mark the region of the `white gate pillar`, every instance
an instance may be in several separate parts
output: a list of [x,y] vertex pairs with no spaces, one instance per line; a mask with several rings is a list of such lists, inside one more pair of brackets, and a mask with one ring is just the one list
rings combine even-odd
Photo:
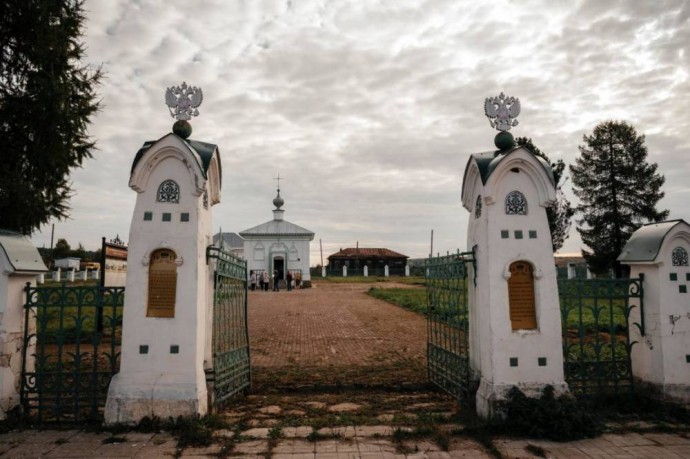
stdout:
[[[34,284],[37,277],[47,271],[38,251],[24,235],[2,231],[0,235],[0,395],[0,420],[6,419],[9,411],[19,405],[19,391],[21,376],[23,341],[24,333],[35,333],[35,316],[29,314],[28,330],[24,330],[25,324],[24,310],[25,296],[24,288],[27,282]],[[26,352],[28,359],[25,366],[29,372],[34,369],[34,360],[30,357],[35,353],[35,338]]]
[[574,263],[568,263],[567,268],[567,277],[568,279],[572,279],[576,278],[576,268]]
[[389,277],[389,266],[386,264],[384,267],[384,277]]
[[364,265],[363,270],[363,275],[364,277],[368,277],[368,266],[366,265]]
[[326,276],[326,267],[324,266],[322,266],[321,270],[321,274],[322,278],[325,278]]
[[52,272],[52,280],[56,282],[60,282],[61,280],[61,268],[57,268],[57,270]]
[[632,347],[631,354],[633,375],[656,389],[665,396],[681,403],[690,404],[690,307],[690,267],[687,259],[690,248],[690,226],[683,219],[645,225],[638,229],[630,238],[618,259],[631,268],[630,278],[642,277],[643,298],[630,298],[631,310],[629,322],[640,326],[628,326],[631,342],[638,342]]
[[405,268],[405,276],[408,277],[410,276],[410,269],[409,265],[406,265]]
[[207,354],[208,297],[213,294],[213,272],[206,259],[206,248],[212,244],[211,207],[220,201],[220,159],[217,146],[187,139],[192,130],[187,122],[177,121],[171,133],[154,142],[146,142],[135,157],[129,185],[138,194],[130,227],[127,265],[126,290],[123,320],[120,372],[111,380],[105,410],[105,424],[135,424],[145,417],[201,416],[209,411],[204,359]]
[[499,150],[471,155],[464,173],[462,203],[470,213],[468,233],[468,250],[473,248],[477,265],[476,282],[469,282],[470,313],[470,371],[479,382],[476,398],[477,413],[484,418],[493,417],[510,390],[515,385],[530,397],[538,397],[545,386],[553,385],[557,396],[568,390],[564,378],[560,311],[555,266],[546,209],[555,199],[555,185],[550,165],[524,147],[515,147],[511,133],[501,132],[494,141]]
[[343,265],[342,270],[342,275],[343,277],[347,277],[347,266],[345,265]]

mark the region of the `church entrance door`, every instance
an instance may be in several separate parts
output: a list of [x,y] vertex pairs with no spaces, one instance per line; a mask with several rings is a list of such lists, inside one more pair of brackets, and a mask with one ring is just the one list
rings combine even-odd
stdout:
[[274,260],[273,264],[274,266],[274,270],[278,270],[278,279],[282,279],[281,280],[285,278],[285,261],[283,257],[275,257]]

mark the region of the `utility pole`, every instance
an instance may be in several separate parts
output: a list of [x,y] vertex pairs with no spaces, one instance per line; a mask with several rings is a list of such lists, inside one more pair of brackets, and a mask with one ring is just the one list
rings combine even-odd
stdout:
[[434,231],[432,228],[431,233],[431,244],[430,253],[430,257],[433,257],[433,243],[434,235]]
[[319,239],[320,248],[321,264],[322,269],[324,265],[323,262],[323,254],[322,245],[322,241],[323,240]]

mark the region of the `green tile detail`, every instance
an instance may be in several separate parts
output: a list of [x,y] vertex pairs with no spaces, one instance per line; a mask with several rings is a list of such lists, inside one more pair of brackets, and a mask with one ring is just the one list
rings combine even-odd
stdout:
[[171,345],[170,348],[170,354],[179,354],[179,345]]
[[535,230],[529,230],[529,238],[532,239],[536,239],[537,237],[537,231]]
[[521,230],[515,230],[514,233],[515,239],[523,239],[523,231]]
[[501,238],[504,239],[508,239],[509,237],[509,231],[507,230],[501,230]]
[[509,360],[511,368],[512,367],[517,367],[518,365],[518,358],[516,357],[511,357]]
[[144,214],[144,221],[152,221],[153,215],[153,213],[149,211],[146,211]]
[[687,355],[686,356],[686,363],[690,363],[690,354],[689,354]]
[[541,366],[546,366],[547,364],[547,358],[545,357],[539,357],[538,360],[538,365]]
[[677,281],[677,273],[670,273],[670,280],[673,281]]
[[147,345],[140,345],[139,348],[139,353],[142,354],[148,354],[149,350],[149,346]]
[[162,216],[162,221],[165,222],[170,222],[171,220],[171,213],[163,213]]
[[689,281],[690,281],[690,273],[686,273],[686,280]]
[[186,213],[181,213],[180,220],[182,222],[189,222],[189,213],[184,212]]
[[683,285],[679,285],[679,292],[682,293],[687,293],[687,287],[684,283]]

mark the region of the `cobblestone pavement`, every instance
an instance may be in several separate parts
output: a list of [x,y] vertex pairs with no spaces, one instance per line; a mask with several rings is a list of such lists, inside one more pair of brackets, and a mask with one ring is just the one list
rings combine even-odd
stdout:
[[[423,383],[426,379],[426,319],[421,316],[367,295],[367,291],[372,285],[383,286],[382,284],[357,284],[317,283],[315,288],[280,292],[249,292],[248,315],[253,373],[256,390],[261,391],[271,386],[291,384],[304,385],[378,384]],[[404,286],[386,282],[385,288]]]
[[110,457],[115,458],[216,457],[292,459],[313,459],[468,458],[490,458],[494,457],[513,458],[652,458],[690,458],[690,438],[686,435],[662,433],[642,433],[606,434],[598,438],[565,443],[556,443],[545,441],[499,438],[492,441],[500,455],[492,454],[476,441],[461,435],[451,437],[445,449],[431,439],[425,438],[397,441],[392,438],[393,428],[388,426],[376,426],[325,428],[318,431],[323,438],[312,442],[307,436],[314,435],[311,427],[286,428],[279,439],[270,439],[270,429],[254,428],[242,432],[242,441],[234,441],[232,432],[219,431],[210,446],[204,447],[177,448],[175,439],[165,432],[157,434],[129,432],[114,436],[108,433],[93,433],[75,430],[45,431],[30,430],[15,431],[0,435],[0,456],[7,458],[77,458]]

